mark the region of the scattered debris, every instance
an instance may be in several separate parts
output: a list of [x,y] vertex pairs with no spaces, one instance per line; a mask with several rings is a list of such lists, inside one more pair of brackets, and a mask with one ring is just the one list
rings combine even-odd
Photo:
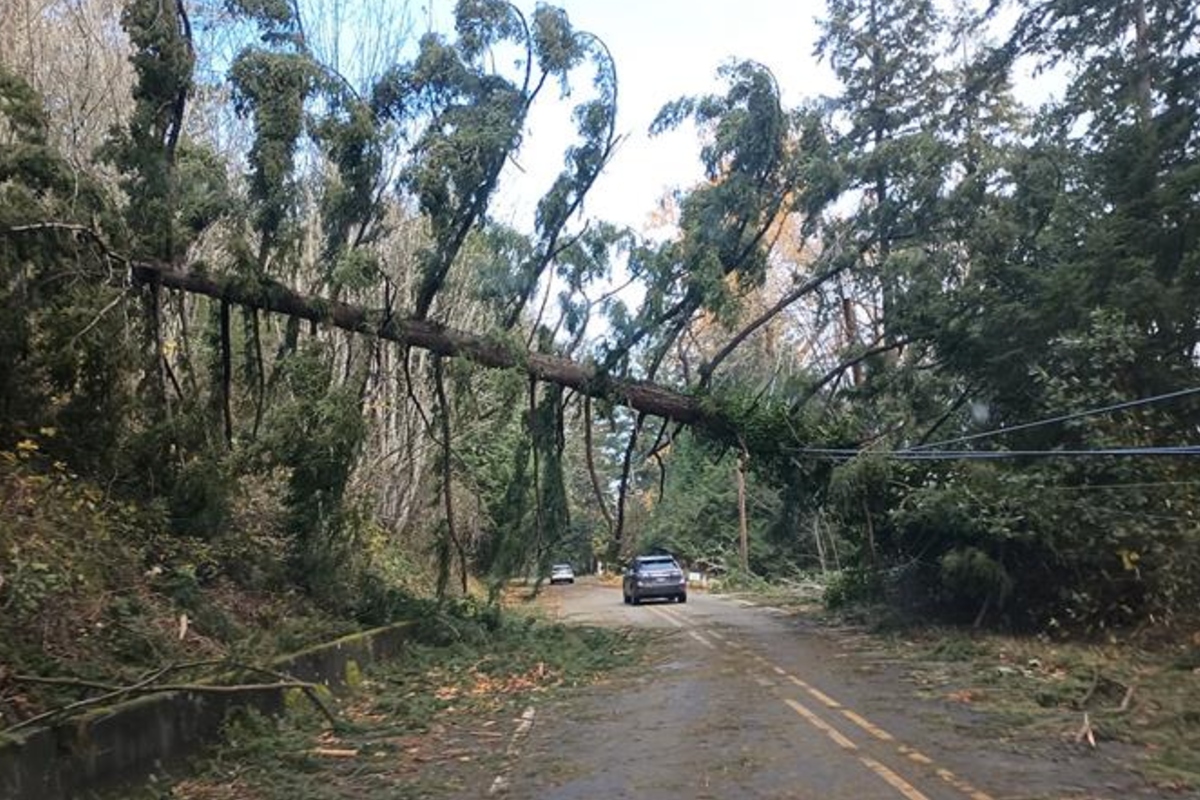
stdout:
[[1091,723],[1089,714],[1084,711],[1083,719],[1083,723],[1075,735],[1074,739],[1076,744],[1082,743],[1085,739],[1093,749],[1097,746],[1093,727]]
[[359,749],[339,749],[318,747],[307,751],[311,755],[320,757],[337,758],[356,758],[359,754]]

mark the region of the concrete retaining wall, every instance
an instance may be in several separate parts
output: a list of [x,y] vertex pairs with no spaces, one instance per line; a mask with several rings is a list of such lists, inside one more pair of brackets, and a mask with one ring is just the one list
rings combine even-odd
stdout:
[[[16,741],[0,741],[0,800],[67,800],[143,778],[215,741],[229,712],[236,708],[252,708],[268,714],[277,714],[284,708],[285,690],[263,690],[225,694],[175,692],[146,696],[95,711],[48,728],[33,729]],[[413,624],[403,623],[345,637],[276,661],[270,667],[306,682],[319,683],[336,690],[354,683],[363,667],[398,656]]]

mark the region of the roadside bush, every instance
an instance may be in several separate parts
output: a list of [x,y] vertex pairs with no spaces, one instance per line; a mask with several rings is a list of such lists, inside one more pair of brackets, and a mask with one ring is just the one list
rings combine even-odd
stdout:
[[842,608],[852,604],[876,602],[882,597],[882,584],[878,572],[861,567],[851,567],[832,574],[825,591],[824,600],[827,606],[834,609]]

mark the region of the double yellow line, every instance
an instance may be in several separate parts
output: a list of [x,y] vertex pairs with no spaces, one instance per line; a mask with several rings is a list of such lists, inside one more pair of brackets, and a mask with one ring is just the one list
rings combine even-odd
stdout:
[[[930,769],[944,782],[972,800],[994,800],[991,796],[975,787],[949,770],[936,765],[932,758],[898,741],[892,734],[795,675],[761,655],[715,631],[706,631],[707,637],[696,630],[685,617],[672,610],[648,608],[654,613],[702,644],[712,650],[725,649],[748,656],[762,667],[769,670],[801,689],[828,709],[839,713],[850,722],[877,740],[893,745],[901,756],[925,768]],[[815,712],[800,702],[789,697],[782,697],[781,701],[817,730],[825,734],[841,748],[854,754],[860,762],[908,800],[930,800],[927,796],[892,769],[876,759],[862,753],[856,743]],[[719,641],[719,646],[706,637]]]

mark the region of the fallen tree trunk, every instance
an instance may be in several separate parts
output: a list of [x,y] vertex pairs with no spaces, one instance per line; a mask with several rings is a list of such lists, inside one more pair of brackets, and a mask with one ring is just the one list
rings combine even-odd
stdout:
[[531,352],[519,344],[451,328],[426,320],[391,316],[387,312],[320,298],[306,297],[277,282],[211,276],[193,271],[161,265],[135,263],[130,266],[135,282],[172,288],[252,308],[279,313],[429,351],[446,357],[461,357],[486,367],[520,369],[534,379],[566,386],[582,394],[629,407],[637,411],[691,425],[720,429],[726,427],[720,415],[704,408],[698,398],[649,382],[613,378],[598,371],[595,367],[550,354]]

